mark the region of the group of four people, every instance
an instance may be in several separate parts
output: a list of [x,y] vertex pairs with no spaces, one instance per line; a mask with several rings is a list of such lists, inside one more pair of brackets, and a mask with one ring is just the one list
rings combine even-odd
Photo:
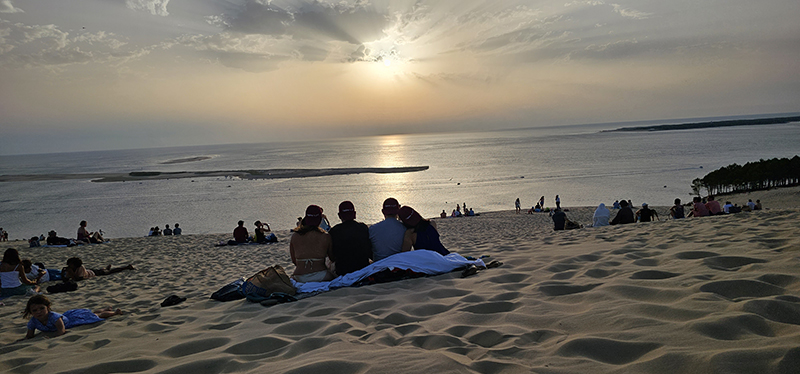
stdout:
[[294,229],[290,242],[290,257],[296,267],[292,277],[299,282],[309,282],[326,281],[361,269],[373,262],[379,261],[395,254],[412,250],[431,250],[446,256],[449,252],[441,243],[435,222],[422,218],[420,214],[408,206],[401,206],[395,198],[389,198],[384,201],[382,209],[384,220],[369,226],[356,220],[356,209],[351,201],[340,202],[338,215],[341,221],[327,232],[320,227],[323,215],[322,208],[316,205],[309,205],[298,227]]

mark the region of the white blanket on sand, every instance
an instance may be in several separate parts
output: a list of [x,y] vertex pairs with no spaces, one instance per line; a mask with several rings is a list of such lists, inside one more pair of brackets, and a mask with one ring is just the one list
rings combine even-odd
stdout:
[[479,267],[485,267],[483,260],[469,260],[456,253],[451,253],[445,256],[433,251],[425,250],[415,250],[408,252],[402,252],[373,263],[362,269],[336,278],[327,282],[309,282],[303,283],[292,280],[298,293],[319,292],[328,291],[332,289],[350,286],[371,275],[387,269],[405,269],[430,275],[435,275],[450,272],[471,265],[475,265]]

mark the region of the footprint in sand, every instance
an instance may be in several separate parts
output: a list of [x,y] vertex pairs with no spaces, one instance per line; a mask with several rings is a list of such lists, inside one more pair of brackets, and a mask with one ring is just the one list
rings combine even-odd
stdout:
[[540,283],[538,287],[541,292],[548,296],[560,296],[581,293],[591,290],[603,283],[597,283],[582,285],[577,285],[566,282],[547,281]]
[[775,336],[774,332],[764,318],[750,314],[731,317],[725,317],[714,321],[702,322],[697,322],[691,325],[691,329],[705,336],[719,340],[734,340],[743,339],[752,334],[767,337],[771,337]]
[[736,299],[744,297],[763,297],[782,294],[786,291],[783,288],[764,282],[752,280],[726,280],[707,283],[700,287],[700,292],[709,292],[714,293],[729,299]]
[[569,341],[563,344],[558,350],[558,354],[567,357],[581,356],[608,364],[621,365],[632,362],[644,355],[662,346],[662,344],[649,342],[630,342],[598,338],[581,338]]
[[229,343],[231,339],[225,338],[212,338],[208,339],[201,339],[179,344],[172,347],[162,352],[161,355],[173,358],[182,357],[202,352],[204,352],[221,347]]
[[632,279],[642,279],[655,280],[673,278],[682,274],[663,271],[653,270],[646,270],[644,271],[639,271],[634,273],[629,277]]
[[743,266],[755,263],[766,263],[766,260],[754,258],[737,256],[717,256],[705,258],[702,263],[712,269],[728,271],[737,271]]

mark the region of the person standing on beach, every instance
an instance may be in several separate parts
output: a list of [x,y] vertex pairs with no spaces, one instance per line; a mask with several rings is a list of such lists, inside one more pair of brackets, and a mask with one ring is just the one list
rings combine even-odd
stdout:
[[555,198],[556,209],[560,209],[561,207],[561,201],[559,195],[556,195]]
[[515,201],[515,208],[516,214],[520,214],[521,210],[521,203],[519,198],[518,197]]
[[403,242],[406,229],[404,225],[398,220],[398,215],[400,207],[399,202],[393,198],[388,198],[384,201],[382,212],[384,216],[384,220],[369,227],[369,235],[372,246],[373,256],[373,260],[377,261],[403,251]]
[[0,228],[0,241],[3,241],[7,242],[8,240],[8,235],[6,231],[2,228]]
[[367,225],[356,221],[356,212],[353,203],[349,201],[343,201],[339,206],[339,210],[338,215],[342,222],[333,227],[329,231],[332,243],[332,247],[330,259],[335,263],[335,271],[336,275],[341,276],[361,269],[368,265],[373,256],[372,245],[369,235],[369,229]]
[[623,200],[620,203],[621,208],[615,217],[610,223],[610,225],[625,224],[635,223],[635,219],[634,214],[632,210],[629,206],[627,201]]
[[543,196],[541,196],[539,201],[539,205],[542,210],[544,210],[545,206],[545,197]]
[[173,233],[173,235],[181,235],[182,233],[182,229],[180,228],[178,223],[175,223]]

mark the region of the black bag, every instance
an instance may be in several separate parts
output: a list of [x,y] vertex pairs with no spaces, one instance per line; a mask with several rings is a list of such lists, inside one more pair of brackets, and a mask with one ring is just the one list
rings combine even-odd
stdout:
[[73,282],[65,282],[50,286],[49,285],[46,289],[48,293],[55,293],[68,292],[77,290],[78,286],[77,283]]

